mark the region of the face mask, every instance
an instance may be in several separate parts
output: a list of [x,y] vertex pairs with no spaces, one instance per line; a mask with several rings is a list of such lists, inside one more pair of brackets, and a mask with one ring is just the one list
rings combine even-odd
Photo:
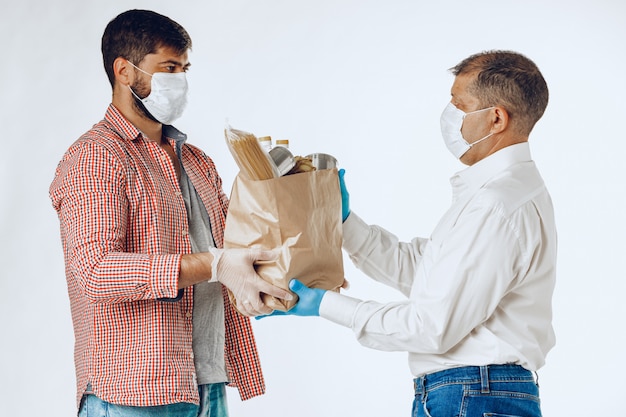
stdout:
[[129,61],[129,63],[140,71],[151,76],[151,91],[149,95],[141,100],[129,85],[129,88],[134,96],[143,103],[145,107],[154,118],[161,123],[169,125],[180,117],[184,111],[187,103],[187,98],[188,86],[186,78],[186,73],[182,72],[178,73],[157,72],[152,75],[137,67]]
[[491,107],[467,113],[464,112],[455,107],[452,103],[448,103],[441,116],[440,120],[441,128],[441,132],[445,143],[450,152],[459,160],[471,147],[492,136],[493,132],[471,144],[468,143],[462,135],[461,129],[463,124],[463,120],[467,115],[484,111],[494,107]]

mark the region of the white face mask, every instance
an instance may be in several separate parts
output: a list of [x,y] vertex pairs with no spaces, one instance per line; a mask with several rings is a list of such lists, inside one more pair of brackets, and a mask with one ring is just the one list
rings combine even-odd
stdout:
[[487,139],[493,135],[492,133],[470,144],[464,138],[461,131],[464,119],[467,115],[476,113],[491,109],[491,107],[467,113],[460,110],[450,102],[446,107],[443,112],[440,119],[441,128],[441,132],[445,143],[450,152],[458,159],[459,159],[473,146]]
[[175,73],[158,72],[151,74],[137,67],[129,61],[129,63],[140,71],[151,76],[151,91],[149,95],[142,99],[129,87],[133,95],[140,100],[153,117],[161,123],[169,125],[179,118],[184,111],[187,103],[188,86],[185,72]]

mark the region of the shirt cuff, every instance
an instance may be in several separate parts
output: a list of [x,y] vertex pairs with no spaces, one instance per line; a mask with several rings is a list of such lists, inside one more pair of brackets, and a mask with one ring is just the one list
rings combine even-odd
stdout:
[[[179,296],[178,281],[180,270],[180,264],[182,255],[178,254],[169,254],[165,255],[151,256],[151,270],[149,276],[150,278],[152,298],[163,299],[174,299]],[[152,277],[159,277],[155,279]]]
[[327,291],[322,299],[319,310],[320,316],[337,324],[350,328],[352,328],[354,314],[361,301],[361,300],[353,298],[331,291]]

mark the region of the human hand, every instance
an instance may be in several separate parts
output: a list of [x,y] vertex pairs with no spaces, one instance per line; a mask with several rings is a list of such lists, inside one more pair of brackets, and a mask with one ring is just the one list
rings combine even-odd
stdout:
[[235,297],[237,309],[244,315],[255,316],[272,313],[272,309],[262,302],[261,292],[288,301],[294,298],[287,290],[277,287],[262,279],[256,272],[253,264],[258,261],[267,261],[276,260],[277,252],[255,249],[223,249],[211,248],[209,252],[213,255],[212,268],[213,277],[227,287]]
[[339,176],[339,180],[341,193],[342,203],[342,222],[345,222],[350,213],[349,200],[349,194],[346,187],[344,179],[345,171],[343,168],[338,171]]
[[270,316],[285,315],[308,316],[319,316],[319,310],[321,302],[326,292],[326,290],[308,287],[300,281],[296,279],[292,279],[289,283],[289,288],[298,295],[299,299],[296,305],[289,310],[285,312],[277,310],[265,316],[255,317],[258,319]]

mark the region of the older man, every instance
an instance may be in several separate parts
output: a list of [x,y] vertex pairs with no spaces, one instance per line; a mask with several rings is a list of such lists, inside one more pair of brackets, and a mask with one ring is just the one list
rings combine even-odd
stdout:
[[406,300],[387,304],[359,300],[335,293],[305,287],[296,279],[289,284],[301,299],[288,315],[318,315],[352,329],[361,344],[379,350],[408,352],[410,369],[415,377],[414,416],[476,416],[489,415],[540,416],[539,392],[533,373],[544,364],[546,355],[555,343],[551,303],[555,279],[557,236],[551,198],[531,156],[528,139],[532,129],[543,114],[548,102],[547,85],[537,65],[517,52],[491,51],[470,56],[452,69],[455,78],[451,91],[451,100],[441,116],[442,135],[447,148],[468,167],[451,178],[453,202],[429,238],[415,238],[409,242],[401,242],[392,234],[377,226],[370,226],[350,211],[348,194],[340,171],[344,208],[344,247],[357,267],[372,278],[397,289],[407,296]]

